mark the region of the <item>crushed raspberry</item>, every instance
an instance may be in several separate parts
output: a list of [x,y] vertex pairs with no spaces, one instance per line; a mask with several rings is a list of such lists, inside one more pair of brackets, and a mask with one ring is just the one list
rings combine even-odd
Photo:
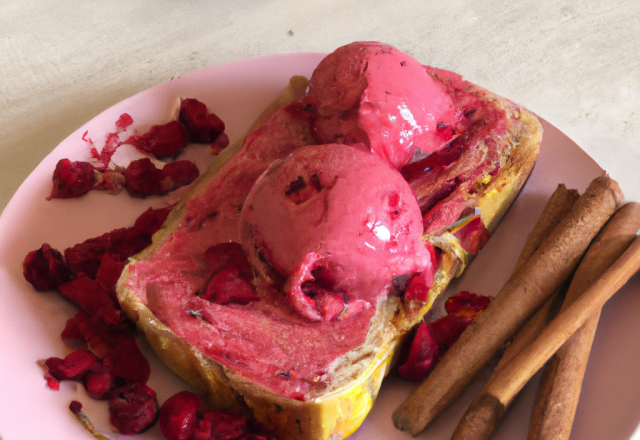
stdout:
[[105,323],[116,324],[122,320],[122,315],[112,297],[105,287],[100,282],[84,276],[82,276],[72,281],[64,284],[58,287],[59,291],[66,297],[70,299],[84,311],[89,315],[93,315],[98,319],[104,320]]
[[23,262],[23,274],[26,280],[33,285],[36,290],[43,291],[55,290],[61,284],[71,281],[73,278],[73,273],[65,262],[60,252],[53,248],[45,242],[40,249],[30,252],[25,258]]
[[156,157],[161,157],[174,156],[184,149],[188,145],[189,139],[187,130],[183,124],[177,121],[172,121],[166,124],[152,126],[148,132],[142,135],[134,135],[125,142],[132,145],[141,152],[154,155]]
[[87,137],[88,132],[85,132],[82,139],[89,144],[91,156],[97,161],[96,168],[102,171],[107,170],[112,157],[116,151],[123,143],[119,139],[119,135],[128,127],[133,123],[133,119],[127,113],[123,113],[115,123],[116,131],[107,134],[105,144],[99,153],[98,152],[92,140]]
[[64,250],[64,259],[73,272],[78,274],[82,273],[92,278],[96,277],[101,264],[104,253],[108,252],[116,262],[122,262],[141,251],[151,244],[151,236],[160,228],[171,208],[162,208],[155,210],[149,210],[142,214],[132,228],[122,228],[113,230],[98,237],[92,238]]
[[61,334],[61,338],[63,342],[67,345],[71,347],[78,347],[83,346],[86,342],[82,328],[81,324],[82,318],[81,316],[88,316],[82,312],[79,312],[75,317],[68,319],[63,330]]
[[102,364],[108,368],[114,376],[133,382],[144,384],[150,377],[150,365],[140,350],[134,336],[124,322],[117,325],[107,324],[93,316],[88,315],[79,311],[74,317],[69,319],[61,336],[64,342],[76,344],[85,343],[93,354],[102,360]]
[[437,359],[446,353],[473,320],[490,304],[491,298],[471,293],[467,291],[463,291],[448,298],[445,304],[445,309],[448,314],[429,324],[422,322],[412,342],[407,360],[398,370],[399,374],[406,379],[417,381],[422,380],[429,369]]
[[52,191],[48,199],[59,198],[72,198],[81,196],[91,190],[96,180],[94,173],[95,169],[93,165],[87,162],[77,161],[71,161],[68,159],[61,159],[56,166],[52,177],[53,183]]
[[468,315],[473,314],[474,316],[488,307],[491,301],[491,297],[474,294],[467,291],[462,291],[447,299],[444,306],[447,313],[452,314],[456,313],[457,314]]
[[117,261],[107,252],[105,252],[102,257],[96,275],[96,281],[102,285],[113,299],[117,301],[116,290],[116,284],[126,264],[124,261]]
[[227,266],[215,275],[209,283],[203,295],[203,298],[214,303],[222,305],[235,304],[247,304],[251,302],[259,301],[260,299],[250,282],[240,276],[240,270],[232,266]]
[[167,440],[275,440],[273,436],[268,435],[260,424],[236,411],[223,411],[217,410],[205,411],[203,403],[199,396],[189,391],[184,391],[176,394],[165,401],[160,410],[159,421],[161,430]]
[[426,303],[428,300],[428,294],[433,284],[437,268],[436,255],[434,247],[430,242],[426,242],[425,246],[429,252],[430,258],[430,262],[423,272],[417,274],[412,277],[405,292],[405,302],[415,301]]
[[102,364],[97,364],[84,376],[83,381],[84,386],[87,392],[92,398],[101,399],[105,397],[116,385],[116,378],[111,371],[111,370]]
[[158,407],[156,399],[156,393],[148,386],[136,383],[132,383],[111,391],[109,400],[110,420],[111,424],[121,433],[127,435],[133,435],[143,432],[154,424],[158,415]]
[[150,366],[147,360],[141,352],[133,335],[124,324],[114,325],[105,324],[94,318],[79,314],[75,317],[80,321],[79,325],[90,350],[103,360],[103,364],[108,367],[115,376],[134,382],[143,384],[147,382],[150,375]]
[[163,174],[171,179],[176,189],[191,183],[199,176],[199,171],[196,165],[192,162],[184,160],[171,162],[165,165],[162,170]]
[[96,365],[100,362],[96,356],[86,349],[78,349],[68,355],[63,359],[53,357],[46,360],[45,363],[49,373],[55,378],[59,380],[71,380],[80,379]]
[[133,229],[142,235],[146,235],[150,236],[157,232],[165,221],[172,209],[172,207],[155,209],[149,208],[138,217],[135,222]]
[[149,158],[143,158],[131,162],[124,172],[125,186],[130,195],[134,197],[141,198],[151,195],[159,195],[166,194],[165,189],[167,185],[164,184],[165,176],[161,169],[157,168]]
[[198,412],[203,404],[201,398],[197,395],[188,391],[184,391],[174,395],[165,401],[161,407],[159,418],[159,424],[162,432],[167,440],[190,440],[198,424]]
[[207,300],[221,305],[236,304],[247,304],[260,299],[251,283],[253,276],[252,271],[246,256],[240,245],[236,243],[223,243],[208,249],[204,254],[211,274],[211,278],[202,297]]
[[98,237],[92,238],[64,250],[64,259],[74,273],[79,274],[84,274],[94,279],[100,266],[100,262],[103,254],[108,251],[111,243],[111,237],[114,231]]
[[419,381],[423,379],[429,369],[437,359],[439,354],[439,349],[438,345],[432,338],[425,322],[422,322],[418,328],[417,332],[413,340],[406,362],[398,368],[398,372],[403,378],[414,381]]
[[474,319],[453,313],[442,317],[428,325],[429,331],[432,337],[444,354],[457,340],[462,333],[473,320]]
[[45,379],[47,387],[52,390],[56,391],[60,389],[60,384],[58,380],[52,376],[50,375],[45,375]]
[[132,161],[123,173],[125,180],[125,186],[127,190],[132,197],[142,198],[154,195],[165,195],[174,190],[191,183],[198,177],[199,172],[195,164],[189,161],[178,161],[168,164],[162,169],[157,169],[148,157],[134,161]]
[[125,129],[134,123],[133,119],[129,114],[125,113],[122,113],[116,122],[115,124],[117,128],[121,129]]
[[205,104],[195,99],[182,99],[180,107],[179,120],[186,128],[189,140],[192,142],[207,143],[214,142],[225,129],[225,124],[219,117],[209,111]]
[[247,423],[247,418],[237,412],[207,411],[192,435],[193,440],[229,440],[240,439],[243,435],[247,433],[248,428]]

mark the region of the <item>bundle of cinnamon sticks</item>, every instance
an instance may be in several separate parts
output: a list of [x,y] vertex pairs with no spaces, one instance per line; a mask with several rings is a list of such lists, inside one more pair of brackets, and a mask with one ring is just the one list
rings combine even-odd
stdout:
[[[508,347],[490,379],[462,418],[452,438],[456,440],[486,439],[493,431],[509,403],[532,376],[554,355],[546,370],[530,425],[529,440],[568,439],[590,350],[602,305],[640,268],[640,240],[636,240],[636,233],[640,228],[640,204],[630,203],[623,206],[623,197],[617,183],[605,175],[595,179],[582,196],[560,185],[547,204],[536,226],[530,235],[512,276],[490,305],[467,329],[417,390],[392,415],[397,428],[418,434],[459,395],[472,379],[501,349],[519,331]],[[558,316],[551,320],[554,305],[560,301],[569,281],[570,285]]]

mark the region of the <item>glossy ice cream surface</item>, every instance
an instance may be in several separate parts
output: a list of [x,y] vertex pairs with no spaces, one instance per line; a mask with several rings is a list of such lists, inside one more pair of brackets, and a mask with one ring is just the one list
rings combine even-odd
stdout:
[[408,55],[392,47],[374,42],[358,42],[341,47],[324,59],[315,70],[305,102],[311,105],[315,116],[312,133],[318,143],[364,143],[377,155],[398,169],[415,159],[422,157],[439,149],[453,137],[451,127],[460,118],[450,98],[426,72],[422,65]]
[[422,219],[416,200],[408,184],[397,171],[362,145],[354,146],[333,144],[305,147],[273,164],[258,180],[247,197],[241,216],[241,241],[251,263],[261,276],[270,278],[275,282],[286,280],[284,289],[293,308],[311,321],[325,320],[352,314],[364,308],[375,306],[379,298],[388,294],[393,277],[421,272],[429,262],[429,255],[420,238],[422,234]]

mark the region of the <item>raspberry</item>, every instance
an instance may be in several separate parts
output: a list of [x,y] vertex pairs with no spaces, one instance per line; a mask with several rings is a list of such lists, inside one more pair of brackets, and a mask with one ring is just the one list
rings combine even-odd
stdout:
[[161,430],[167,440],[189,440],[198,424],[198,411],[202,405],[202,399],[197,395],[188,391],[184,391],[174,395],[164,402],[160,410],[159,423]]
[[145,385],[132,383],[111,391],[109,400],[110,420],[111,424],[121,433],[127,435],[133,435],[144,431],[152,426],[156,421],[158,414],[158,407],[156,399],[156,393],[149,387]]
[[206,143],[214,142],[225,129],[225,124],[219,117],[209,111],[205,104],[195,99],[186,99],[181,101],[179,120],[186,128],[189,140],[193,142]]
[[52,177],[53,183],[52,191],[48,199],[57,198],[71,198],[80,196],[86,193],[93,187],[96,180],[94,173],[95,169],[93,165],[87,162],[75,161],[73,162],[68,159],[61,159],[56,166]]

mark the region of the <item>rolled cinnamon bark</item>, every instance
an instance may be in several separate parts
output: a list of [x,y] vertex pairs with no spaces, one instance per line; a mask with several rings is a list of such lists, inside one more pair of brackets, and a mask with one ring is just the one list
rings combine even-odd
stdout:
[[640,268],[640,238],[636,237],[632,243],[619,259],[610,267],[574,302],[552,320],[536,339],[489,379],[485,387],[485,391],[478,398],[478,405],[469,416],[478,423],[468,423],[468,429],[461,438],[468,440],[486,440],[495,427],[495,420],[487,419],[484,414],[491,413],[501,415],[513,398],[527,382],[561,346],[603,306]]
[[618,184],[607,176],[601,176],[593,181],[571,210],[520,271],[513,275],[489,306],[465,331],[432,372],[413,394],[393,413],[393,421],[398,429],[410,431],[415,437],[445,408],[457,397],[474,375],[493,358],[503,344],[548,298],[571,274],[586,249],[602,226],[624,201]]
[[550,235],[553,230],[570,211],[581,194],[575,189],[567,189],[564,184],[559,184],[547,202],[536,224],[528,236],[515,268],[514,273],[520,270],[524,265],[533,255],[537,250],[545,239]]
[[[564,184],[560,184],[551,196],[532,231],[528,237],[515,269],[514,273],[521,269],[553,230],[570,211],[580,195],[577,190],[568,190]],[[518,333],[509,345],[496,367],[494,374],[505,364],[536,338],[560,308],[567,283],[557,289],[553,294]],[[479,397],[484,395],[486,390],[483,388],[476,399],[471,404],[457,426],[451,440],[463,440],[467,432],[472,429],[478,431],[479,427],[470,425],[482,424],[495,426],[502,416],[503,412],[499,406],[492,405],[490,401],[480,401]]]
[[[528,440],[557,440],[568,439],[576,410],[586,367],[600,314],[599,309],[558,351],[547,366],[536,402],[529,430]],[[640,226],[640,203],[628,203],[617,212],[590,247],[574,276],[562,308],[563,311],[604,272],[628,248]]]

